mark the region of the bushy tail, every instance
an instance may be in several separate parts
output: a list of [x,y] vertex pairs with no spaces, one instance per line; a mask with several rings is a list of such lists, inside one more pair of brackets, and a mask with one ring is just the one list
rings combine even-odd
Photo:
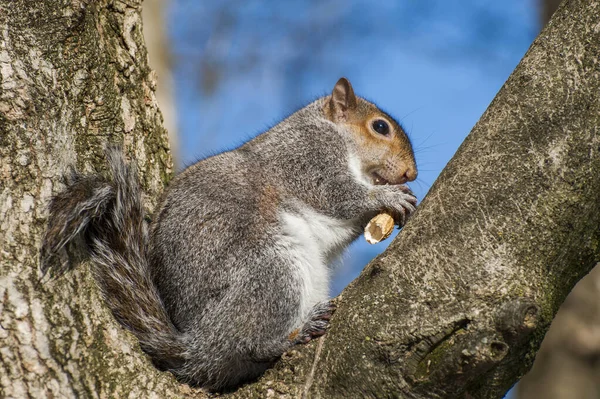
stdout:
[[43,238],[41,253],[42,271],[64,272],[73,266],[71,260],[66,260],[66,247],[83,244],[85,252],[92,262],[95,278],[108,305],[117,320],[138,338],[143,349],[150,355],[157,366],[174,371],[184,363],[184,348],[181,342],[181,336],[170,320],[150,276],[146,255],[147,234],[144,222],[144,214],[137,172],[133,166],[126,164],[120,148],[111,146],[106,152],[110,169],[109,177],[97,175],[85,176],[74,172],[68,179],[66,190],[54,197],[50,204],[48,226]]

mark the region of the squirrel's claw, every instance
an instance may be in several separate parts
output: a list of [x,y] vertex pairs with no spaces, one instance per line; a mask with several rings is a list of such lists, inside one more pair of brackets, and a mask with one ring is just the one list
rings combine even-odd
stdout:
[[309,319],[297,334],[294,340],[294,343],[299,344],[305,344],[311,341],[312,339],[317,338],[325,334],[329,326],[329,322],[335,311],[336,307],[331,301],[326,301],[318,304],[313,308],[309,316]]

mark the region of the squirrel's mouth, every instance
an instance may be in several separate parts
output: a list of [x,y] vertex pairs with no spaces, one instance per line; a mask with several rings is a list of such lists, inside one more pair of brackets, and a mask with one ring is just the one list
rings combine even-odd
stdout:
[[391,184],[389,181],[376,172],[372,172],[371,175],[371,179],[373,184],[376,185],[387,185]]
[[370,173],[372,185],[398,185],[406,183],[407,179],[403,177],[399,179],[393,178],[385,177],[381,174],[375,171],[370,172]]

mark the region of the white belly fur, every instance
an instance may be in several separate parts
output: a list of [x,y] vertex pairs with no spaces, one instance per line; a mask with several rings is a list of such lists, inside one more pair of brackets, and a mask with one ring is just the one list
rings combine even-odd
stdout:
[[279,242],[287,253],[294,261],[301,285],[301,301],[298,322],[304,322],[313,306],[319,302],[327,300],[329,296],[329,285],[331,270],[329,266],[343,251],[351,242],[354,237],[356,228],[354,221],[340,220],[323,215],[310,208],[303,206],[294,211],[281,213],[283,233]]

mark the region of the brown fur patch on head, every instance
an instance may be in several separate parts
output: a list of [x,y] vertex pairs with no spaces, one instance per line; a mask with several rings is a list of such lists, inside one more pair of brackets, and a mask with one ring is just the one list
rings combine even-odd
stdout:
[[[376,184],[399,184],[414,180],[418,174],[412,146],[408,137],[398,122],[375,105],[355,95],[349,81],[342,77],[336,85],[331,95],[325,103],[324,110],[326,117],[335,123],[345,128],[355,145],[356,154],[360,159],[363,172],[368,177]],[[374,122],[386,125],[385,134],[375,131]]]

